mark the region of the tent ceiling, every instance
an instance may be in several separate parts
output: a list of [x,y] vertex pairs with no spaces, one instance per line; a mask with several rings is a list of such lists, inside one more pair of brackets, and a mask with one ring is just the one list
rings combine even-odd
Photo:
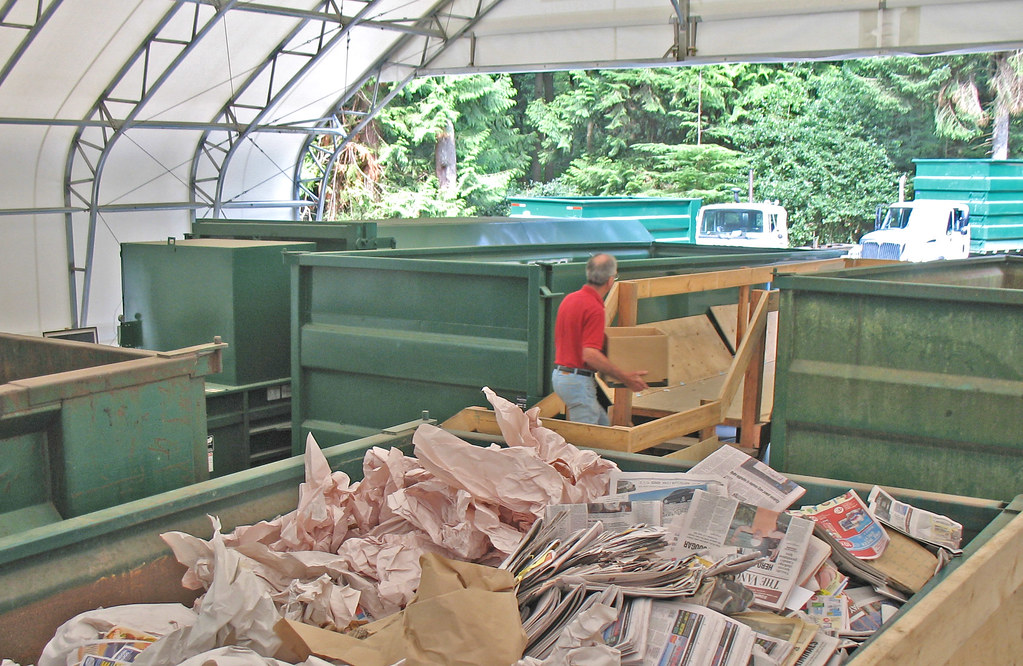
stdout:
[[[5,155],[0,223],[7,246],[29,248],[36,261],[5,262],[36,275],[31,291],[64,291],[62,316],[36,314],[33,323],[16,322],[0,328],[24,331],[89,323],[90,289],[111,294],[98,307],[115,310],[119,297],[118,242],[181,235],[195,215],[294,218],[300,207],[315,203],[315,187],[303,188],[297,170],[313,141],[328,135],[326,161],[344,140],[341,120],[350,96],[368,80],[401,82],[429,74],[695,64],[1000,50],[1023,47],[1023,2],[1013,0],[326,0],[0,0],[0,137]],[[0,296],[0,311],[20,311],[34,294]]]

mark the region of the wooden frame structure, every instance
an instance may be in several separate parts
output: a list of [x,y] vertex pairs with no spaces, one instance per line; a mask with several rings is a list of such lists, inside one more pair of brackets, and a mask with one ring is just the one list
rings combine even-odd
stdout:
[[[700,406],[662,416],[633,426],[633,393],[627,389],[615,389],[610,426],[585,424],[557,418],[565,412],[564,403],[553,393],[537,403],[542,424],[574,444],[626,452],[641,452],[673,439],[699,433],[702,440],[712,436],[716,427],[728,421],[726,412],[742,387],[742,417],[738,425],[741,434],[740,447],[756,449],[759,443],[761,406],[768,313],[778,310],[779,296],[777,291],[764,291],[754,287],[772,282],[777,274],[815,272],[886,263],[870,260],[838,258],[747,268],[630,280],[615,283],[605,299],[607,325],[632,326],[637,324],[638,301],[642,299],[730,288],[739,288],[736,334],[737,349],[717,396],[701,400]],[[500,431],[492,411],[481,407],[470,407],[461,411],[443,424],[448,429],[499,435]]]

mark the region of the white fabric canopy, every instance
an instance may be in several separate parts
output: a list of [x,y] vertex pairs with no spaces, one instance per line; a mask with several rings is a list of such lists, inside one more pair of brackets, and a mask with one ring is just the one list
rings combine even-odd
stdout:
[[182,237],[194,216],[291,219],[297,214],[295,172],[311,134],[342,109],[345,96],[371,77],[394,81],[431,74],[693,64],[1000,50],[1023,47],[1023,3],[1018,0],[487,0],[267,0],[0,0],[0,189],[0,330],[31,334],[78,325],[97,325],[102,342],[113,342],[121,303],[119,243]]

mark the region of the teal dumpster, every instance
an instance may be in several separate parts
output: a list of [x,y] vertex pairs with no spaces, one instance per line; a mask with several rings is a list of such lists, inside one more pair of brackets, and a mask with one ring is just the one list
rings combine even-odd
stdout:
[[598,219],[606,221],[637,219],[646,227],[655,240],[695,243],[695,221],[703,199],[659,197],[619,196],[535,197],[508,197],[511,216],[529,216]]
[[916,175],[913,182],[916,199],[935,199],[965,202],[969,206],[970,218],[971,254],[1023,251],[1023,160],[969,159],[915,159]]

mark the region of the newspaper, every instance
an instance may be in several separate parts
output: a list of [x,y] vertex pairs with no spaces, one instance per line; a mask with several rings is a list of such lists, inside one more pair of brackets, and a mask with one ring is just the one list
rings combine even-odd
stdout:
[[701,476],[688,472],[632,472],[615,469],[610,472],[609,495],[629,495],[633,493],[688,487],[696,484],[720,487],[723,494],[725,484],[719,479],[708,476]]
[[880,522],[922,542],[947,549],[956,554],[961,554],[962,525],[945,516],[929,512],[899,501],[875,484],[868,496],[868,507],[872,515]]
[[619,650],[621,657],[621,666],[641,666],[646,648],[652,604],[652,599],[645,597],[632,597],[624,599],[622,610],[615,622],[610,625],[603,631],[602,636],[606,644]]
[[760,506],[777,511],[784,511],[805,493],[805,489],[774,470],[764,463],[753,458],[731,446],[723,446],[693,467],[689,473],[694,476],[709,477],[723,481],[727,488],[729,496],[743,502]]
[[704,607],[688,603],[668,601],[654,601],[651,606],[647,644],[643,663],[661,666],[747,666],[752,653],[755,635],[749,627],[724,615]]
[[662,503],[658,501],[632,501],[616,499],[609,499],[589,503],[567,504],[556,504],[548,505],[545,510],[545,521],[552,521],[556,515],[564,513],[565,517],[553,534],[557,537],[564,538],[570,534],[592,526],[599,521],[606,530],[623,531],[638,525],[649,525],[660,526],[662,522]]
[[738,575],[735,579],[754,593],[755,605],[775,610],[783,610],[789,595],[798,582],[800,571],[813,531],[812,521],[728,498],[718,497],[702,491],[695,491],[692,505],[682,524],[679,538],[671,555],[680,558],[699,551],[709,550],[712,557],[734,553],[757,553],[762,559]]
[[889,538],[880,524],[872,518],[866,505],[855,491],[849,490],[843,495],[814,506],[804,506],[799,509],[800,514],[815,521],[837,540],[839,544],[857,558],[871,560],[879,558],[883,553],[889,542]]

